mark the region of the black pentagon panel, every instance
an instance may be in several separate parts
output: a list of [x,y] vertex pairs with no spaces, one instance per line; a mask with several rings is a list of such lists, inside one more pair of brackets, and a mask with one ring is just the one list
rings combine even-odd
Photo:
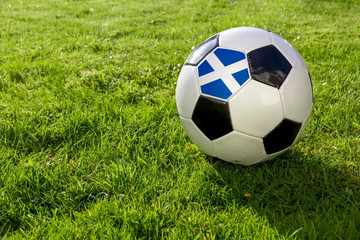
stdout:
[[185,63],[185,65],[194,65],[194,66],[198,65],[200,61],[206,57],[209,53],[219,45],[219,35],[215,35],[206,40],[202,43],[196,48],[194,50],[188,58]]
[[284,119],[280,124],[267,135],[263,138],[264,145],[266,153],[269,154],[275,153],[285,149],[286,148],[291,146],[295,139],[301,127],[301,123],[296,122],[286,119]]
[[230,115],[229,107],[227,102],[207,97],[201,95],[196,104],[192,117],[193,122],[197,125],[200,130],[211,140],[213,140],[233,131]]
[[262,82],[271,86],[279,88],[286,78],[292,67],[292,66],[288,61],[276,47],[272,45],[269,45],[264,47],[256,49],[252,51],[247,54],[249,66],[251,77],[255,80]]

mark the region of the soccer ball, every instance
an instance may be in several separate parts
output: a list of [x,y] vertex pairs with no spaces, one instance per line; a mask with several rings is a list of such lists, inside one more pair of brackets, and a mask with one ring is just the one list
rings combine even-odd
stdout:
[[304,130],[311,113],[313,102],[312,86],[308,69],[302,57],[293,46],[277,34],[261,29],[246,27],[239,27],[226,30],[211,37],[195,48],[184,64],[179,75],[176,90],[176,103],[181,123],[191,140],[208,155],[236,164],[249,165],[271,159],[281,154],[297,141]]

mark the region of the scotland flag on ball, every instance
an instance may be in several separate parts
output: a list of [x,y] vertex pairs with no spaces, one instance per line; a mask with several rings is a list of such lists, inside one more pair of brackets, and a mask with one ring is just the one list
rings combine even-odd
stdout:
[[237,92],[240,88],[249,78],[248,64],[246,58],[245,54],[239,51],[223,48],[218,48],[208,55],[205,59],[198,67],[198,74],[201,92],[202,93],[207,95],[225,100],[229,98],[233,93]]

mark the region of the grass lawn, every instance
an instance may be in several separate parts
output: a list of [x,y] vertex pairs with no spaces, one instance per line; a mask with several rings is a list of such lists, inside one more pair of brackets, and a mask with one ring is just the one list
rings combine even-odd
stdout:
[[[209,0],[149,0],[32,0],[0,0],[0,238],[11,239],[163,239],[360,239],[360,2],[356,0],[287,0]],[[301,139],[283,155],[271,161],[249,167],[238,166],[209,158],[192,143],[182,128],[177,114],[174,96],[178,74],[191,49],[216,33],[237,26],[252,26],[267,29],[281,35],[295,46],[307,62],[312,77],[315,103],[310,121]]]

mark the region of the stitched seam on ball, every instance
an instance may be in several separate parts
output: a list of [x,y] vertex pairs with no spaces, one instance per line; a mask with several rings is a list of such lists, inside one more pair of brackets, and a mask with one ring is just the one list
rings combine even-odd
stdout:
[[[200,132],[208,139],[211,145],[211,149],[212,151],[214,147],[213,144],[213,140],[210,140],[199,128],[194,122],[192,119],[189,119],[180,115],[179,116],[179,117],[184,119],[187,120],[191,121]],[[213,156],[217,157],[215,152],[212,152]],[[187,135],[189,136],[188,132]]]
[[[249,76],[248,80],[244,81],[246,82],[242,84],[244,85],[241,85],[239,89],[233,93],[232,94],[227,100],[228,102],[237,94],[243,89],[244,89],[245,86],[252,80],[253,80],[251,77],[249,67],[248,70]],[[247,56],[246,59],[247,61]]]
[[[262,140],[264,138],[262,137],[261,137],[253,135],[237,130],[233,129],[232,132],[235,132],[242,134],[248,137],[250,137],[254,139],[258,139]],[[193,120],[182,116],[180,115],[178,116],[182,118],[193,122]],[[229,133],[228,133],[222,136],[222,137],[226,136],[226,135],[231,133],[231,132]],[[215,140],[209,140],[212,142],[217,139],[213,139]],[[200,128],[199,130],[201,131]]]
[[283,119],[285,118],[285,105],[283,99],[283,94],[282,93],[278,88],[278,92],[280,96],[280,99],[282,107]]
[[260,137],[246,133],[243,132],[238,130],[232,130],[235,132],[242,134],[246,136],[254,139],[258,139],[262,140],[264,138]]
[[238,48],[236,47],[223,45],[219,45],[218,48],[227,48],[227,49],[239,51],[245,54],[246,56],[246,51],[243,49]]
[[304,72],[307,74],[309,74],[309,71],[298,66],[293,66],[291,67]]

